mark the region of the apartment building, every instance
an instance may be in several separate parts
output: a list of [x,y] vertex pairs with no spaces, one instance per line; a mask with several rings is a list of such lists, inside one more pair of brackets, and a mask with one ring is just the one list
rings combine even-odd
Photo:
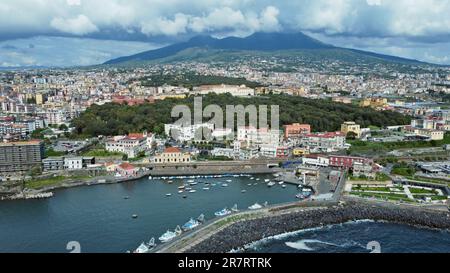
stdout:
[[309,124],[305,124],[293,123],[295,124],[285,125],[283,126],[284,132],[284,137],[285,139],[294,138],[298,138],[303,135],[306,134],[310,134],[311,132],[311,127]]
[[117,152],[125,154],[130,158],[136,158],[140,152],[146,151],[149,145],[147,141],[147,136],[144,134],[131,134],[127,136],[116,136],[111,139],[107,140],[105,145],[105,149],[110,152]]
[[16,142],[0,143],[0,172],[17,172],[28,171],[32,169],[33,167],[40,166],[44,153],[44,147],[43,142],[36,140],[30,141],[22,141]]
[[346,135],[341,132],[331,132],[329,133],[321,133],[307,134],[300,138],[299,142],[300,146],[307,148],[311,152],[332,152],[344,149],[346,142]]
[[152,161],[155,163],[189,163],[191,160],[191,156],[189,153],[185,153],[183,152],[179,149],[175,147],[168,147],[162,153],[155,156],[154,156]]

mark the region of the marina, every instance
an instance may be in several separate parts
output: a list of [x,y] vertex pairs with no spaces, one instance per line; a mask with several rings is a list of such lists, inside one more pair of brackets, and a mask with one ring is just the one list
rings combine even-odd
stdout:
[[[66,252],[65,242],[79,241],[85,252],[133,252],[143,243],[154,237],[157,244],[161,244],[161,240],[171,240],[176,237],[175,228],[188,222],[191,217],[199,222],[207,221],[218,217],[214,214],[226,207],[232,212],[238,212],[238,207],[245,209],[256,203],[263,204],[267,201],[270,205],[296,201],[295,195],[301,193],[296,186],[290,185],[284,189],[278,184],[269,189],[263,181],[273,175],[233,176],[221,177],[206,177],[202,176],[160,179],[154,176],[150,179],[145,177],[138,180],[119,184],[93,185],[95,186],[55,190],[53,198],[38,200],[25,200],[5,201],[0,208],[0,229],[5,232],[0,233],[0,252]],[[193,180],[198,184],[186,186],[187,180]],[[221,186],[227,179],[231,180],[226,188]],[[196,191],[196,193],[188,193],[187,186]],[[202,213],[203,220],[196,219]],[[210,190],[202,190],[206,186]],[[36,228],[42,232],[36,233]],[[170,179],[173,183],[166,183]],[[133,220],[132,215],[137,216]],[[245,190],[245,194],[240,193]]]

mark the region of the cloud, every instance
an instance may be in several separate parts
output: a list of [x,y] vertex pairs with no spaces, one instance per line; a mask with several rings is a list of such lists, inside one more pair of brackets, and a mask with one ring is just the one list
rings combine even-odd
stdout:
[[76,35],[83,35],[98,31],[97,26],[93,24],[87,16],[81,14],[74,18],[65,19],[60,17],[52,19],[51,23],[52,27],[59,31]]

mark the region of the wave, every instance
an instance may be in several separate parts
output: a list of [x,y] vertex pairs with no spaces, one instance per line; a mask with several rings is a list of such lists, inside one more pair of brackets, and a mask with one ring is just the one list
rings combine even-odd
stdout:
[[295,249],[300,250],[312,251],[315,250],[307,245],[308,244],[321,244],[338,247],[340,246],[332,243],[331,243],[318,240],[306,239],[295,242],[286,242],[285,244],[290,247]]
[[[263,245],[272,241],[276,240],[278,241],[287,239],[304,233],[321,230],[327,229],[331,229],[334,227],[352,224],[372,223],[377,222],[369,219],[360,220],[350,221],[344,223],[327,225],[328,226],[320,226],[312,228],[303,229],[295,231],[283,233],[277,235],[266,237],[262,239],[245,245],[242,249],[250,249],[257,250],[259,246]],[[347,247],[351,245],[357,245],[366,248],[358,243],[350,240],[349,244],[337,245],[330,243],[322,242],[322,243],[343,247]],[[303,242],[306,243],[314,243],[313,240],[305,240],[311,242]],[[299,245],[301,247],[310,248],[306,246]],[[318,243],[322,241],[320,241],[315,243]],[[291,243],[294,244],[296,243]],[[303,249],[306,250],[308,249]]]

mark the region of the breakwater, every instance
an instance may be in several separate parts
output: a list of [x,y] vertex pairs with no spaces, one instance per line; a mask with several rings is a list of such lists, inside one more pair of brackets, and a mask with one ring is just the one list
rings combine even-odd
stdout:
[[450,216],[449,212],[425,210],[415,208],[392,206],[371,205],[362,203],[349,203],[344,205],[315,209],[308,209],[298,210],[287,213],[277,212],[273,212],[266,217],[250,220],[235,223],[209,237],[186,250],[186,252],[193,253],[222,253],[241,248],[246,245],[264,238],[281,234],[309,228],[319,227],[353,221],[370,219],[376,221],[385,221],[395,223],[438,229],[450,229]]

